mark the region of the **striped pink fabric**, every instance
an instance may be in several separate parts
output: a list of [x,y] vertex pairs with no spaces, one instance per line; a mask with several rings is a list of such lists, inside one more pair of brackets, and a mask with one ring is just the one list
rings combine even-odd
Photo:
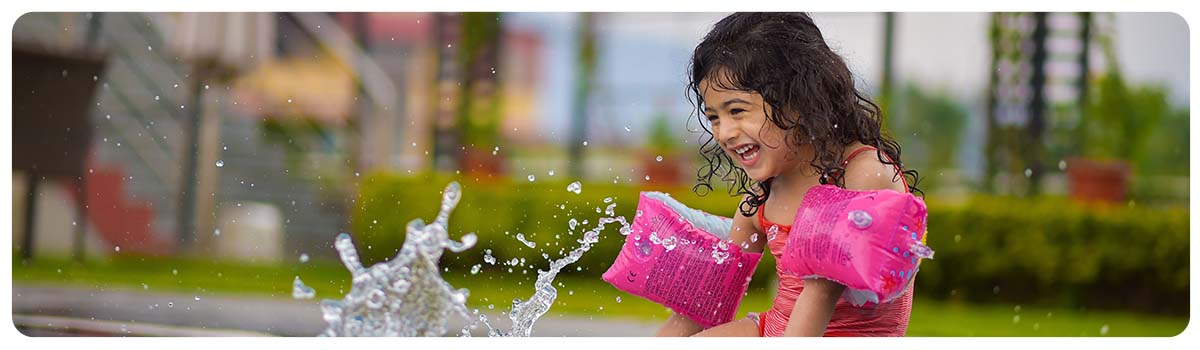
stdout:
[[[912,302],[912,283],[902,296],[892,302],[871,307],[856,307],[839,297],[824,336],[904,336],[908,325]],[[804,280],[798,277],[784,274],[777,266],[777,275],[779,279],[777,294],[771,309],[760,316],[760,336],[782,336],[797,298],[804,287]],[[790,227],[768,222],[762,214],[765,210],[765,206],[759,209],[759,218],[763,228],[777,225],[778,232],[766,244],[777,262],[782,256]]]

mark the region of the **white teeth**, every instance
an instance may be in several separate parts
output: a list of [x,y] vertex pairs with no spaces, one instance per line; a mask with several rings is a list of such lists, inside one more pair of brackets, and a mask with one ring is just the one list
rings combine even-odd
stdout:
[[744,160],[748,160],[751,158],[752,158],[757,155],[757,151],[751,153],[740,154],[740,155]]
[[757,151],[757,147],[752,144],[751,145],[747,145],[734,149],[735,153],[737,153],[742,160],[748,160],[756,156],[758,152]]

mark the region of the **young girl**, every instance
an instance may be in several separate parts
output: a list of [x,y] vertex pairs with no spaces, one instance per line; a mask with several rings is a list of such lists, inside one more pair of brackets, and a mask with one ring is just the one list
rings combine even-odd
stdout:
[[[736,193],[744,196],[733,219],[731,239],[746,251],[761,252],[767,247],[777,260],[781,257],[798,206],[809,188],[823,183],[856,190],[891,189],[897,191],[916,191],[917,171],[903,169],[899,144],[881,133],[880,108],[855,89],[852,76],[844,60],[827,46],[819,29],[807,14],[779,13],[735,14],[720,20],[696,48],[691,61],[689,91],[709,136],[700,151],[710,165],[700,169],[696,191],[711,190],[713,177],[735,184]],[[845,287],[826,279],[804,279],[778,272],[778,290],[772,307],[761,315],[755,314],[704,330],[685,316],[673,315],[657,334],[661,336],[904,336],[912,304],[912,286],[896,301],[871,307],[855,307],[840,297]]]

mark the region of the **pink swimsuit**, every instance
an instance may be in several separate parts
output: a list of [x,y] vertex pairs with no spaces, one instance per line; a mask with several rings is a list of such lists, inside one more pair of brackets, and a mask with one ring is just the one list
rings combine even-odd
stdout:
[[[839,298],[825,332],[823,336],[904,336],[909,320],[912,303],[912,284],[900,298],[890,303],[869,307],[855,307],[843,298]],[[782,336],[797,298],[804,287],[804,280],[798,277],[784,274],[777,266],[778,289],[772,308],[760,316],[758,322],[760,336]],[[778,262],[782,256],[790,227],[769,222],[764,215],[765,205],[759,208],[758,218],[760,226],[765,232],[769,232],[772,226],[776,226],[778,231],[773,237],[768,233],[767,247]],[[843,169],[852,158],[862,151],[876,148],[867,146],[854,151],[843,164]],[[905,180],[906,192],[908,186]]]

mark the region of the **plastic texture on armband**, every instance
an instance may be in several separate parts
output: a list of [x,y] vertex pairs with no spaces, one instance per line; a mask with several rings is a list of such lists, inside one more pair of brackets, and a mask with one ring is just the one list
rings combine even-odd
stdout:
[[783,273],[808,278],[825,278],[847,286],[842,297],[855,306],[876,305],[889,302],[902,295],[918,271],[920,260],[933,258],[933,250],[923,243],[926,226],[927,208],[922,199],[911,194],[888,190],[859,191],[842,189],[831,185],[818,185],[809,190],[798,209],[779,264]]
[[601,277],[620,290],[663,305],[707,328],[732,320],[749,284],[750,278],[761,257],[761,253],[745,252],[727,240],[733,220],[689,208],[667,195],[659,192],[642,192],[630,232],[612,266]]

